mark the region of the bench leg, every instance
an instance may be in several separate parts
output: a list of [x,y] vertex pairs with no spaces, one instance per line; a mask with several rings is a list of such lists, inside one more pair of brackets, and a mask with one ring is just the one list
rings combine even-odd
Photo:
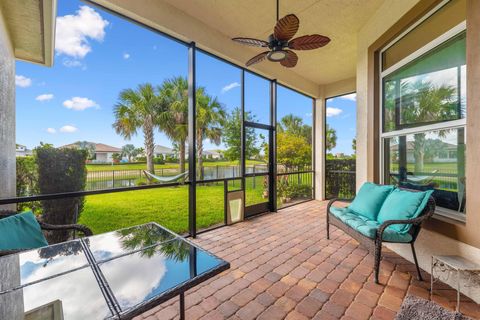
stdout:
[[414,260],[417,272],[418,277],[417,275],[419,281],[423,281],[423,280],[419,266],[416,253],[414,246],[414,242],[410,243]]
[[329,215],[328,210],[330,209],[327,209],[326,218],[326,226],[327,240],[330,240],[330,235],[329,230],[330,232],[329,219]]
[[382,241],[377,239],[375,242],[375,264],[374,268],[375,282],[377,284],[379,284],[379,273],[381,257],[382,243]]

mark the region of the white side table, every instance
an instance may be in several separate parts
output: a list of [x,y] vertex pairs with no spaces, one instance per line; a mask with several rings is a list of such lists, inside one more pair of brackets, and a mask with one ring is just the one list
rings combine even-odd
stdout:
[[460,289],[462,282],[466,286],[480,286],[480,265],[475,263],[460,256],[432,256],[431,269],[431,283],[430,298],[433,294],[433,286],[436,281],[441,280],[445,282],[453,275],[456,275],[457,299],[456,311],[459,311],[460,301]]

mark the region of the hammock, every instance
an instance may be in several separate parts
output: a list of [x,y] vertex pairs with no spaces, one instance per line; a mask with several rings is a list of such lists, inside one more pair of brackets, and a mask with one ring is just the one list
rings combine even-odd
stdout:
[[155,180],[161,183],[171,183],[179,181],[179,179],[182,183],[188,175],[188,171],[186,171],[180,174],[173,176],[166,176],[164,177],[155,175],[145,170],[143,170],[143,172],[149,181],[154,180]]
[[433,170],[430,176],[423,176],[407,175],[407,179],[406,177],[407,182],[409,182],[415,184],[427,184],[431,182],[433,180],[434,176],[438,171],[439,170]]

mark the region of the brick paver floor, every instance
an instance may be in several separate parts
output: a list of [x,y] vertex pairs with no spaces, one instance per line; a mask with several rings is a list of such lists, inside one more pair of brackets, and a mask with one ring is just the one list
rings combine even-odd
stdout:
[[[415,279],[414,265],[387,249],[381,267],[381,286],[373,283],[373,256],[346,234],[333,227],[330,240],[326,240],[325,219],[326,202],[312,201],[281,210],[274,214],[266,214],[238,224],[210,231],[200,235],[194,241],[199,245],[231,263],[231,269],[186,293],[186,319],[270,319],[393,319],[406,295],[410,294],[429,299],[429,275],[425,273],[426,281],[420,282]],[[178,299],[173,299],[136,318],[151,320],[178,319]],[[455,291],[445,285],[433,297],[434,301],[451,309],[455,306]],[[461,311],[470,316],[480,319],[480,306],[462,296]]]

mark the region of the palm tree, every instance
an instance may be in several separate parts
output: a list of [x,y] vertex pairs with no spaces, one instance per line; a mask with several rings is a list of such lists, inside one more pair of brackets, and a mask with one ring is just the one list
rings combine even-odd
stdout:
[[161,115],[158,122],[161,129],[178,147],[179,153],[179,160],[180,172],[185,172],[186,144],[188,136],[188,82],[186,78],[182,77],[176,77],[174,78],[165,80],[162,85],[157,88],[159,97],[167,108]]
[[158,119],[163,110],[163,106],[155,92],[154,88],[150,83],[138,85],[137,89],[126,89],[121,91],[119,95],[119,101],[114,107],[115,120],[113,127],[117,133],[130,140],[132,136],[136,135],[138,130],[141,129],[144,135],[144,144],[146,152],[147,168],[149,172],[154,173],[153,153],[154,151],[154,130],[158,125],[159,121]]
[[85,150],[87,154],[87,158],[88,160],[92,160],[95,158],[95,154],[96,148],[95,144],[87,141],[80,141],[76,143],[79,150]]
[[[401,88],[402,92],[401,108],[402,112],[402,122],[406,124],[432,122],[457,119],[459,117],[458,110],[458,104],[456,92],[456,88],[452,86],[446,85],[435,86],[431,82],[419,80],[413,83],[403,83]],[[415,133],[413,143],[415,163],[415,172],[423,172],[425,155],[426,137],[426,133]],[[447,134],[446,130],[439,131],[439,136],[443,137]]]
[[134,157],[136,153],[136,150],[134,145],[132,144],[127,144],[122,147],[122,156],[126,156],[128,158],[128,162],[131,162],[132,157]]
[[302,118],[299,117],[292,114],[288,114],[283,117],[280,121],[278,128],[280,132],[285,132],[297,136],[304,137],[310,145],[312,142],[312,128],[309,124],[304,124]]
[[327,123],[326,126],[326,133],[325,137],[326,143],[326,149],[329,151],[336,147],[337,138],[335,129],[330,127]]
[[198,88],[196,96],[197,101],[196,116],[196,128],[197,152],[199,175],[199,179],[203,181],[203,140],[208,139],[213,143],[217,145],[221,144],[222,131],[225,121],[226,114],[224,108],[218,101],[216,97],[215,98],[207,94],[206,93],[204,88]]

